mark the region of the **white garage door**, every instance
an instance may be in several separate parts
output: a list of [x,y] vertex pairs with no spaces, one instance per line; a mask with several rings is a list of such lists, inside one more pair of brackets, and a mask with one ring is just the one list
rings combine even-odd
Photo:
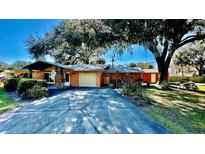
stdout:
[[79,86],[90,87],[96,87],[96,73],[79,73]]

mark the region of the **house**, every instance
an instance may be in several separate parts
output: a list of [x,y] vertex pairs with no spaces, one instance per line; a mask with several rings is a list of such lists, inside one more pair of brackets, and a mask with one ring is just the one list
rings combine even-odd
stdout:
[[[20,69],[15,70],[15,74],[23,73],[27,73],[29,77],[37,79],[44,79],[48,81],[48,84],[54,84],[59,82],[63,82],[68,84],[71,86],[76,87],[80,86],[81,87],[99,87],[113,83],[118,79],[122,78],[123,77],[132,77],[136,80],[138,79],[142,79],[148,83],[157,83],[158,73],[154,72],[145,72],[141,69],[136,67],[134,68],[122,66],[118,66],[112,67],[109,65],[65,65],[57,63],[44,61],[37,61],[24,67],[20,70]],[[150,75],[150,78],[146,77]],[[153,76],[156,75],[155,77]],[[54,78],[52,77],[55,76]]]
[[29,70],[24,68],[15,68],[14,71],[14,75],[15,77],[19,77],[24,76],[24,75],[29,73]]

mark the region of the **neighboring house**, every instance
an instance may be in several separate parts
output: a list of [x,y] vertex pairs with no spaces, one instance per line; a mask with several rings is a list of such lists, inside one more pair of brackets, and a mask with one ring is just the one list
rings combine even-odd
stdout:
[[15,69],[14,70],[14,76],[17,77],[23,76],[25,74],[29,73],[29,70],[24,68],[17,68]]
[[[49,84],[54,84],[58,82],[64,82],[69,83],[70,86],[76,87],[80,86],[81,87],[99,87],[113,83],[118,79],[122,78],[123,77],[132,77],[136,80],[141,78],[145,81],[143,82],[152,83],[157,83],[158,73],[154,72],[148,72],[146,69],[145,73],[142,69],[136,67],[134,68],[127,67],[123,66],[118,66],[112,67],[108,65],[65,65],[57,63],[50,62],[44,61],[37,61],[22,68],[24,69],[19,69],[15,70],[15,74],[25,74],[27,73],[29,77],[37,79],[45,79],[47,80]],[[55,74],[55,78],[53,80],[52,77],[53,73]]]

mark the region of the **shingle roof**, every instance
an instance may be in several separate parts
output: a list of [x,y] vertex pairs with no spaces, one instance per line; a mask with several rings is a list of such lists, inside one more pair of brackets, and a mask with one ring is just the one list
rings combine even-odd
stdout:
[[108,66],[109,65],[66,65],[58,63],[45,61],[37,61],[33,63],[24,67],[23,68],[23,69],[31,67],[33,65],[38,63],[42,65],[37,67],[43,67],[42,64],[43,63],[56,66],[67,69],[79,71],[85,71],[100,70],[98,71],[106,69]]
[[118,72],[119,73],[134,73],[143,72],[143,70],[141,68],[137,67],[131,67],[119,65],[117,66],[111,67],[110,65],[110,68],[106,69],[108,72],[114,73]]
[[77,71],[85,71],[100,70],[104,70],[109,66],[107,65],[69,65],[68,64],[67,69],[69,69]]
[[19,70],[20,71],[29,71],[29,69],[23,68],[17,68],[13,69],[15,71]]

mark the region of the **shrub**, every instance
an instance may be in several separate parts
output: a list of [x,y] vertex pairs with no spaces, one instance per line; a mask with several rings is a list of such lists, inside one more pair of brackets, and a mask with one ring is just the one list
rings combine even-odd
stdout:
[[61,83],[59,82],[55,84],[58,89],[63,90],[67,88],[64,84],[65,83]]
[[160,88],[163,90],[169,90],[170,88],[170,84],[167,82],[165,81],[161,83]]
[[8,80],[4,83],[4,87],[6,91],[16,91],[17,89],[18,84],[20,79],[18,78],[12,78]]
[[195,91],[199,89],[198,88],[197,85],[193,82],[186,82],[184,83],[180,83],[178,87],[181,89],[187,90],[191,90]]
[[150,102],[149,98],[147,97],[146,96],[144,90],[144,88],[142,86],[142,82],[140,81],[135,82],[131,79],[128,78],[126,79],[122,82],[123,84],[122,88],[124,96],[125,95],[132,96],[135,101],[137,101],[136,104],[139,105],[144,105]]
[[43,97],[47,97],[49,93],[48,94],[48,89],[45,87],[41,87],[36,85],[32,87],[32,88],[25,91],[21,94],[22,99],[31,99],[33,100],[38,99]]
[[35,86],[43,87],[47,87],[47,82],[46,80],[34,79],[28,79],[24,78],[22,79],[21,79],[17,87],[17,90],[19,94],[21,94],[27,90],[33,88]]
[[176,76],[171,76],[173,77],[169,77],[169,81],[172,82],[182,82],[182,83],[190,81],[198,83],[205,83],[205,76],[192,76],[188,77]]

